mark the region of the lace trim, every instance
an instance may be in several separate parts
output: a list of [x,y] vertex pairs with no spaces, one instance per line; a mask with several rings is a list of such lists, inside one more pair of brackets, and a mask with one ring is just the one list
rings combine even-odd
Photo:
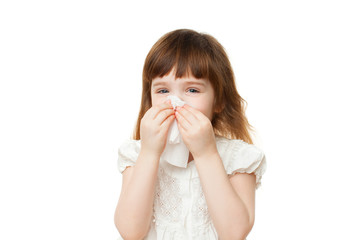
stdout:
[[205,236],[210,230],[211,232],[211,228],[215,230],[213,231],[216,232],[214,227],[212,223],[212,221],[210,221],[205,224],[194,227],[193,228],[192,235],[193,239],[197,239],[197,237]]
[[[156,221],[158,219],[164,222],[179,222],[180,217],[182,214],[181,210],[182,208],[182,201],[180,185],[180,181],[177,179],[172,177],[165,173],[165,171],[161,168],[159,168],[158,177],[155,194],[153,213],[154,218],[153,221]],[[159,222],[155,223],[159,225]]]
[[[211,220],[209,222],[200,225],[192,226],[191,230],[189,232],[193,238],[191,239],[200,239],[208,234],[212,231],[213,235],[217,235],[217,233],[213,224]],[[176,237],[178,236],[182,238],[177,238],[180,239],[184,239],[181,237],[186,237],[187,233],[187,230],[180,222],[179,224],[173,225],[165,225],[167,224],[160,225],[156,225],[156,230],[159,231],[164,232],[168,232]]]
[[[182,181],[176,178],[172,177],[165,172],[163,168],[159,168],[158,179],[156,187],[153,211],[153,221],[158,225],[168,225],[172,223],[181,223],[183,219],[183,208],[182,189],[183,187],[187,188],[189,186],[182,186]],[[191,212],[192,222],[196,225],[206,224],[206,223],[210,222],[210,218],[208,210],[207,204],[201,184],[199,178],[190,179],[192,199]]]
[[207,203],[204,194],[199,178],[197,178],[192,180],[192,185],[194,197],[191,211],[193,218],[193,222],[198,223],[205,223],[209,221],[210,219]]

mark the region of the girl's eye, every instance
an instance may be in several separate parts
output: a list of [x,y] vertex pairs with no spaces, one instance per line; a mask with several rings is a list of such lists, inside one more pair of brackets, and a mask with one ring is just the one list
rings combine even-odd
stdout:
[[[164,94],[170,92],[166,89],[161,89],[157,91],[157,93],[161,93]],[[192,93],[196,93],[200,92],[196,89],[191,88],[187,90],[188,92]]]
[[[198,93],[199,91],[195,89],[192,88],[188,89],[189,92],[191,92],[191,93]],[[191,91],[190,90],[191,90]]]
[[165,93],[169,92],[165,89],[162,89],[157,92],[159,93]]

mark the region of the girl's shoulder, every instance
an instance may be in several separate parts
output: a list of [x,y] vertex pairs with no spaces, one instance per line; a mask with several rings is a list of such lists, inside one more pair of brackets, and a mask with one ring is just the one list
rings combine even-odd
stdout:
[[127,166],[134,166],[139,154],[141,146],[141,140],[127,139],[126,139],[119,145],[118,152],[118,168],[121,173],[125,170]]
[[128,139],[123,140],[119,146],[119,149],[124,148],[128,148],[126,147],[133,148],[140,147],[141,140],[135,140],[130,138],[126,138]]
[[255,173],[257,180],[257,189],[260,185],[261,176],[262,176],[266,170],[266,158],[263,150],[256,146],[248,143],[240,139],[230,139],[220,136],[216,136],[216,142],[217,148],[224,165],[226,171],[228,175],[233,175],[238,172],[241,173]]
[[246,152],[255,153],[262,153],[263,151],[258,147],[252,144],[250,144],[246,142],[241,139],[229,139],[225,137],[217,135],[216,136],[216,144],[219,151],[225,153],[231,153],[231,154],[242,151]]

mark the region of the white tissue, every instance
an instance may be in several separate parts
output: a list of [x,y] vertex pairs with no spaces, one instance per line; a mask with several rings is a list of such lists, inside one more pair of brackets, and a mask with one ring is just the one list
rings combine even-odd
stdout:
[[[179,167],[186,168],[188,163],[189,151],[182,139],[177,125],[176,118],[171,125],[169,130],[168,133],[166,146],[163,153],[162,154],[161,159],[173,165]],[[175,110],[177,106],[182,106],[186,103],[180,99],[176,96],[172,95],[170,95],[166,98],[171,100],[171,103],[174,109]]]

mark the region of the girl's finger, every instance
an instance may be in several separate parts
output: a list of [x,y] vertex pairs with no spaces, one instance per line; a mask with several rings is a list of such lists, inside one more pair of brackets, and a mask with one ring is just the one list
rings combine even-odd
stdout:
[[[177,124],[179,132],[183,135],[184,135],[186,131],[185,128],[182,127],[181,123],[177,120]],[[175,118],[177,119],[177,117],[175,114],[176,117]]]
[[175,115],[171,115],[162,123],[161,128],[162,126],[162,131],[168,131],[168,129],[172,123],[175,118]]
[[173,109],[173,107],[170,102],[170,99],[168,103],[167,101],[163,103],[152,107],[151,110],[152,113],[151,114],[152,118],[155,119],[159,113],[161,111],[167,109]]
[[174,115],[174,110],[172,109],[166,109],[161,111],[160,111],[154,120],[155,121],[157,121],[160,126],[169,116]]
[[192,125],[194,125],[195,122],[198,121],[198,120],[191,111],[187,110],[186,108],[180,107],[176,109],[178,110],[177,111]]
[[187,109],[186,110],[191,112],[192,114],[193,112],[194,117],[199,121],[203,119],[204,116],[205,118],[205,115],[201,112],[194,108],[186,104],[183,107],[183,109]]
[[179,126],[180,125],[184,130],[188,130],[188,127],[191,126],[187,120],[177,111],[176,110],[175,115]]

